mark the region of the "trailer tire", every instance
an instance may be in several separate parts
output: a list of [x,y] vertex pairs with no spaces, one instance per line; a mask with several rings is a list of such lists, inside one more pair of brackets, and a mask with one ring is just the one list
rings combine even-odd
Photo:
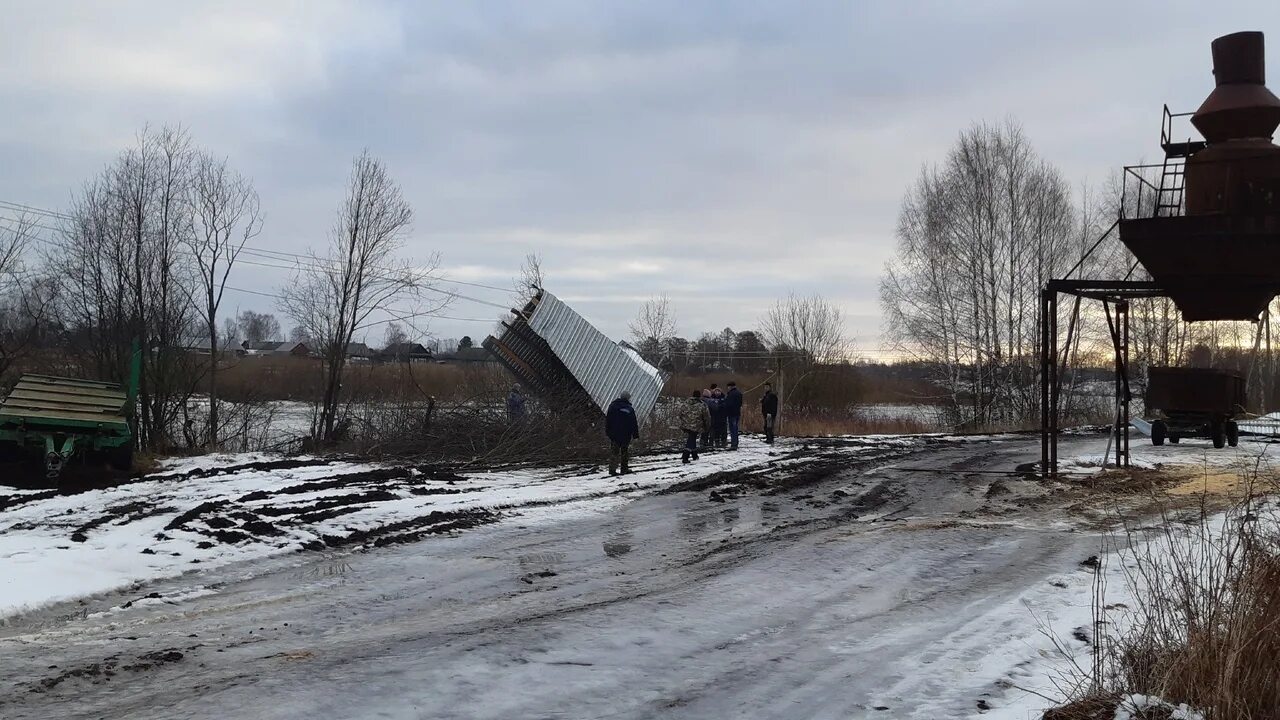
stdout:
[[1158,420],[1151,423],[1151,440],[1154,446],[1162,446],[1167,436],[1167,426],[1164,421]]
[[1231,447],[1235,447],[1238,445],[1239,435],[1238,424],[1234,421],[1227,421],[1225,424],[1225,436],[1227,444]]
[[113,449],[108,452],[108,464],[114,469],[119,471],[128,472],[133,469],[133,448],[129,445]]
[[1181,441],[1181,436],[1176,433],[1171,433],[1168,437],[1168,441],[1173,444],[1177,444]]
[[1227,441],[1225,423],[1216,421],[1211,425],[1210,432],[1214,448],[1219,449],[1225,447]]

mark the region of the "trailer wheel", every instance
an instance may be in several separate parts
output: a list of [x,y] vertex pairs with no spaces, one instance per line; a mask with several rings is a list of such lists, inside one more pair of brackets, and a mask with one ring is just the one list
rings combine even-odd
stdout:
[[133,449],[131,445],[126,445],[108,451],[108,463],[113,469],[125,472],[133,470]]
[[1168,437],[1168,441],[1173,444],[1177,444],[1181,441],[1181,436],[1176,433],[1171,433]]
[[1224,447],[1227,441],[1225,423],[1218,421],[1212,423],[1210,430],[1214,448],[1220,449]]
[[1227,421],[1225,424],[1225,437],[1227,444],[1231,447],[1236,447],[1238,444],[1239,435],[1238,434],[1238,424],[1234,421]]
[[1158,420],[1151,423],[1151,439],[1154,446],[1163,446],[1167,433],[1167,425],[1164,421]]

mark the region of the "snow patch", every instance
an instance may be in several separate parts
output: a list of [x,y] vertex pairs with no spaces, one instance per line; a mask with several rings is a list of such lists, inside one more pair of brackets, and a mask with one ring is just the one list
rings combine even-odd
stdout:
[[1202,714],[1193,710],[1185,703],[1176,706],[1157,697],[1137,694],[1125,697],[1115,709],[1114,720],[1131,720],[1135,717],[1149,717],[1146,713],[1152,711],[1161,710],[1169,712],[1169,720],[1205,720]]

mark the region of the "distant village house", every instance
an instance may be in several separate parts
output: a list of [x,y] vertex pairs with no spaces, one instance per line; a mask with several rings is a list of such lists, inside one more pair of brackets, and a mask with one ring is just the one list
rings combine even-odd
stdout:
[[390,344],[377,354],[378,359],[383,362],[398,362],[402,363],[431,362],[435,359],[433,353],[422,344],[410,342]]

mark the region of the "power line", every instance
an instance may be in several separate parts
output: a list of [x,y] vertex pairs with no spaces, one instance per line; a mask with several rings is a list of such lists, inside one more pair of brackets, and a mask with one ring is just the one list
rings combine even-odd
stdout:
[[[508,306],[495,303],[450,291],[427,286],[422,289],[432,292],[448,295],[455,298],[493,307],[505,311],[510,310]],[[307,263],[297,263],[297,267],[292,267],[252,261],[248,260],[238,259],[237,262],[244,262],[251,265],[281,269],[293,270],[302,267],[328,273],[336,273],[338,269]],[[381,276],[381,279],[386,279],[386,276]],[[433,281],[441,278],[432,278]]]
[[[44,225],[19,218],[0,215],[0,220],[4,220],[29,228],[34,227],[43,229],[52,232],[61,233],[62,229],[54,228]],[[10,232],[16,232],[18,228],[10,227]]]
[[[238,258],[235,262],[257,267],[293,271],[300,267],[304,267],[322,272],[331,273],[338,272],[333,268],[328,268],[318,265],[299,263],[293,266],[269,263],[242,258]],[[505,311],[509,310],[508,306],[491,302],[459,293],[432,287],[423,287],[427,291],[442,294],[461,300],[496,308]],[[197,257],[192,251],[181,248],[176,248],[173,253],[193,257]],[[46,238],[30,237],[31,240],[47,245],[54,246],[54,242]],[[7,220],[11,222],[22,222],[17,219],[0,215],[0,220]],[[58,230],[36,224],[31,225],[59,232]],[[441,278],[432,278],[432,281],[452,282]]]
[[[242,247],[242,251],[261,256],[266,256],[270,259],[286,258],[290,259],[323,262],[331,262],[326,259],[302,254],[256,247],[247,244]],[[11,212],[28,212],[64,220],[75,220],[73,216],[60,212],[9,201],[0,200],[0,208],[7,208]],[[511,292],[509,288],[481,283],[443,278],[435,278],[440,281],[451,284],[474,287],[504,292]],[[32,223],[32,226],[38,227],[54,232],[62,232],[62,229]],[[391,268],[382,268],[374,267],[375,270]]]
[[72,216],[56,211],[39,208],[15,202],[0,200],[0,207],[6,207],[21,212],[27,212],[62,219],[74,219]]
[[[491,318],[487,319],[477,318],[465,318],[434,313],[428,312],[418,313],[410,314],[409,317],[422,317],[437,318],[469,322],[479,322],[492,323],[497,320]],[[273,293],[246,289],[227,285],[225,289],[231,291],[278,299],[284,299],[284,296],[277,293]],[[381,311],[391,314],[391,310],[382,308]],[[384,323],[389,321],[381,321],[370,324],[373,325]]]
[[[284,258],[323,262],[335,262],[327,259],[295,253],[258,248],[246,245],[243,251],[260,256],[278,256]],[[511,288],[507,288],[481,283],[441,278],[440,280],[445,283],[495,290],[503,292],[511,292]]]

